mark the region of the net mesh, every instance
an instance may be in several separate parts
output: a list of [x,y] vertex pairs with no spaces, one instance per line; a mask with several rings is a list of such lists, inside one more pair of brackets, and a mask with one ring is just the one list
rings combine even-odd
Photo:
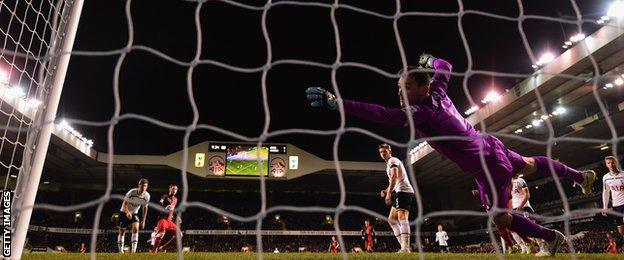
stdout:
[[22,169],[22,156],[24,152],[32,153],[32,147],[25,149],[27,137],[27,131],[32,125],[34,117],[43,99],[47,96],[48,90],[45,86],[44,80],[46,76],[52,74],[54,70],[46,66],[47,61],[46,57],[50,49],[52,40],[58,33],[58,22],[65,23],[61,15],[65,2],[59,1],[56,5],[48,1],[41,1],[37,3],[22,1],[3,1],[0,5],[0,14],[2,21],[0,27],[0,33],[3,37],[2,42],[2,51],[0,55],[1,68],[0,79],[0,86],[2,93],[0,104],[0,112],[2,116],[3,128],[0,147],[0,164],[3,168],[3,175],[6,176],[4,183],[5,190],[10,185],[9,181],[16,178]]
[[[149,46],[136,44],[132,12],[132,1],[128,0],[125,5],[125,16],[128,32],[126,45],[113,51],[72,51],[71,56],[118,56],[113,76],[114,112],[109,121],[97,122],[74,119],[67,119],[70,123],[91,126],[108,126],[108,151],[114,151],[113,133],[117,124],[123,120],[139,120],[164,128],[186,132],[183,141],[181,200],[179,206],[179,215],[183,220],[185,210],[195,207],[228,217],[239,222],[256,222],[256,231],[261,230],[263,221],[268,214],[279,211],[306,212],[318,212],[334,214],[334,227],[341,245],[345,245],[340,228],[341,214],[346,211],[354,211],[387,220],[384,216],[365,208],[346,204],[346,190],[338,154],[339,143],[344,134],[351,132],[361,133],[394,146],[406,149],[410,161],[410,151],[424,141],[456,139],[463,137],[442,136],[420,139],[415,137],[415,126],[409,110],[409,141],[404,143],[391,140],[362,128],[346,127],[344,107],[339,107],[340,121],[339,129],[325,131],[306,129],[290,129],[270,131],[271,116],[267,91],[267,76],[275,65],[287,64],[331,69],[332,90],[340,100],[341,94],[336,77],[340,68],[354,67],[395,79],[400,75],[363,63],[343,61],[340,30],[335,11],[342,9],[386,20],[392,21],[395,39],[404,69],[408,66],[405,48],[398,25],[399,19],[416,16],[457,18],[457,25],[468,62],[468,68],[462,72],[452,72],[452,76],[463,77],[463,92],[471,105],[477,105],[468,88],[469,76],[480,75],[521,78],[539,76],[591,81],[593,95],[610,130],[611,138],[607,140],[564,137],[555,136],[555,132],[549,120],[545,120],[548,130],[548,138],[544,141],[538,141],[504,132],[489,132],[485,120],[479,118],[478,123],[484,136],[493,135],[547,146],[546,155],[551,158],[553,145],[558,142],[610,143],[615,155],[620,138],[597,89],[604,76],[592,54],[594,49],[581,40],[580,45],[592,64],[593,76],[583,76],[551,72],[547,69],[538,71],[534,74],[518,74],[473,69],[473,55],[464,30],[464,17],[468,14],[516,23],[526,52],[533,63],[539,62],[527,38],[523,24],[528,20],[543,20],[576,25],[581,32],[584,24],[597,22],[583,18],[575,0],[569,1],[577,17],[571,19],[533,15],[526,15],[522,1],[517,1],[518,15],[510,17],[481,11],[464,9],[464,1],[457,1],[458,12],[424,12],[402,11],[401,1],[396,1],[395,14],[389,15],[341,3],[337,0],[332,3],[281,1],[269,1],[262,5],[251,5],[239,2],[223,0],[219,2],[235,7],[261,13],[261,27],[266,46],[266,62],[259,67],[241,67],[210,59],[202,59],[203,28],[209,25],[200,23],[200,13],[207,1],[187,1],[196,3],[194,16],[196,32],[196,46],[194,56],[191,60],[180,60]],[[259,148],[268,138],[287,134],[334,135],[333,154],[340,194],[340,199],[337,207],[323,207],[267,206],[266,177],[259,177],[261,204],[260,211],[249,217],[239,216],[203,202],[188,200],[188,181],[187,174],[189,138],[193,132],[201,129],[213,131],[238,140],[257,143]],[[46,66],[48,50],[54,37],[58,33],[56,24],[66,22],[62,10],[66,2],[2,1],[0,5],[0,32],[4,38],[0,65],[8,71],[7,79],[0,86],[5,91],[0,106],[0,111],[7,122],[3,129],[0,164],[6,176],[5,188],[10,187],[10,180],[22,169],[21,154],[31,152],[34,147],[25,147],[25,130],[32,126],[33,120],[26,116],[27,112],[20,112],[18,102],[27,104],[30,99],[44,100],[47,91],[44,77],[54,71]],[[144,115],[129,113],[121,113],[120,90],[120,72],[128,54],[137,51],[147,52],[165,61],[187,68],[186,89],[193,116],[192,124],[187,125],[173,125]],[[207,64],[242,73],[261,73],[261,95],[265,121],[262,132],[259,136],[250,137],[212,125],[199,123],[200,114],[195,99],[192,79],[197,65]],[[291,6],[323,8],[330,12],[336,50],[335,59],[330,63],[291,59],[274,59],[271,38],[268,31],[267,18],[271,9],[279,6]],[[462,211],[441,211],[423,214],[423,202],[412,167],[408,167],[409,177],[416,191],[417,216],[410,224],[416,228],[415,233],[418,249],[422,253],[420,230],[425,219],[443,216],[488,216],[489,237],[497,249],[499,245],[492,229],[493,215],[503,209],[494,209],[490,212]],[[86,208],[97,207],[92,230],[98,230],[103,207],[110,200],[123,200],[123,196],[112,194],[114,152],[109,152],[108,157],[106,191],[99,199],[81,204],[68,206],[37,204],[35,208],[63,212]],[[565,235],[570,236],[570,218],[575,211],[571,210],[562,185],[549,165],[564,208]],[[548,114],[547,107],[538,88],[533,88],[542,114]],[[15,99],[6,96],[12,86],[23,86],[27,89]],[[91,232],[91,253],[96,252],[98,232]],[[261,232],[256,232],[256,250],[261,253],[263,249]],[[481,162],[490,183],[493,183],[482,153]],[[177,238],[178,257],[183,258],[181,239]],[[574,252],[573,245],[568,241],[569,252]],[[341,246],[342,256],[346,259],[345,248]],[[583,211],[599,212],[593,209],[585,209]],[[38,110],[37,105],[29,109]],[[502,254],[497,250],[498,256],[502,258]]]

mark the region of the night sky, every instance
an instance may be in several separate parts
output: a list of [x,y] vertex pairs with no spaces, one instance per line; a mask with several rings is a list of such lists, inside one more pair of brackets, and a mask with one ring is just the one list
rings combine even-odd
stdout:
[[[125,57],[120,74],[121,113],[136,113],[177,125],[189,125],[193,118],[186,85],[187,67],[177,65],[146,51],[134,50]],[[212,65],[203,64],[195,67],[192,79],[194,95],[199,111],[199,123],[217,126],[249,137],[260,135],[265,124],[261,92],[261,73],[239,73]],[[199,13],[202,29],[201,59],[216,61],[239,67],[254,68],[263,66],[267,59],[267,45],[262,34],[261,21],[262,12],[245,9],[220,1],[205,2]],[[326,130],[339,128],[339,114],[335,111],[310,108],[304,94],[306,87],[319,86],[331,89],[331,69],[287,64],[273,66],[267,76],[267,90],[271,116],[270,131],[293,128]],[[329,8],[276,5],[267,12],[267,25],[272,47],[272,60],[295,59],[331,64],[337,59],[334,35]],[[197,37],[194,19],[197,3],[184,1],[140,1],[132,1],[131,9],[134,26],[134,46],[148,46],[181,61],[190,62],[195,54]],[[94,121],[109,121],[114,113],[113,86],[114,67],[120,55],[90,56],[76,55],[72,57],[59,108],[58,117]],[[473,69],[509,73],[532,73],[531,62],[522,42],[517,23],[473,14],[464,14],[462,22],[473,59]],[[339,8],[336,12],[342,52],[341,62],[358,62],[374,66],[389,73],[396,73],[402,65],[393,29],[393,21]],[[457,17],[406,16],[399,19],[398,26],[408,63],[415,66],[421,52],[427,52],[451,62],[456,72],[463,72],[468,68],[467,51],[461,41]],[[85,51],[110,51],[124,48],[128,40],[128,23],[124,12],[126,1],[115,0],[99,1],[85,1],[74,50]],[[115,128],[114,136],[115,154],[168,154],[181,150],[184,132],[167,129],[138,120],[123,120]],[[343,98],[398,107],[396,80],[365,69],[343,66],[337,72],[337,82]],[[537,57],[547,49],[559,55],[563,42],[579,31],[576,25],[530,19],[522,24],[531,48]],[[340,160],[379,160],[376,149],[380,141],[360,134],[346,133],[340,143]],[[330,160],[334,136],[315,136],[299,134],[271,138],[268,142],[287,142]],[[525,14],[575,19],[571,1],[557,0],[539,1],[523,1]],[[491,89],[503,92],[521,79],[474,75],[468,79],[469,94],[478,102]],[[518,17],[518,1],[471,0],[463,2],[465,10],[476,10],[512,17]],[[458,11],[458,2],[449,0],[402,1],[400,11],[438,12],[453,13]],[[347,117],[347,126],[360,127],[399,142],[405,142],[409,136],[407,127],[383,126]],[[340,3],[392,16],[396,10],[396,1],[339,1]],[[107,152],[107,127],[72,125],[93,141],[95,150]],[[584,0],[577,2],[584,18],[595,20],[606,13],[610,0]],[[448,92],[461,113],[470,106],[462,87],[462,77],[452,77]],[[213,131],[199,130],[191,135],[190,146],[207,140],[236,141]],[[588,35],[600,27],[585,23],[582,31]],[[265,1],[236,1],[261,8]],[[330,4],[334,1],[316,1]],[[404,150],[395,155],[404,156]]]

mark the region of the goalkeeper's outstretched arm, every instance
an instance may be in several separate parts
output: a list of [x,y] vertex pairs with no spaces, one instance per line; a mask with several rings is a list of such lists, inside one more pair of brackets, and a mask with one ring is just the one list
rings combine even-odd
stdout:
[[[361,102],[343,99],[343,105],[346,114],[350,115],[369,121],[382,124],[395,125],[407,125],[407,114],[405,110],[400,108],[391,108],[375,104]],[[334,95],[325,89],[317,87],[311,87],[306,90],[308,101],[309,99],[311,107],[326,107],[333,110],[338,109],[338,101]],[[410,107],[415,123],[423,122],[421,121],[425,119],[419,115],[420,108],[414,105]]]
[[365,120],[374,122],[376,123],[392,125],[407,125],[407,115],[403,109],[397,108],[390,108],[375,104],[361,102],[348,100],[343,100],[343,104],[345,109],[345,113]]

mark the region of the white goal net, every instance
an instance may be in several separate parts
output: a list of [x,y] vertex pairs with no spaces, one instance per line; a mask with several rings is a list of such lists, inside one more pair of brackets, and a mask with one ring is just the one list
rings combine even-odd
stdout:
[[[466,8],[467,2],[458,0],[454,12],[419,11],[416,7],[406,8],[403,1],[392,2],[394,6],[380,11],[338,1],[269,1],[261,3],[246,3],[251,1],[169,1],[157,5],[193,5],[186,15],[194,24],[194,35],[176,40],[192,51],[189,59],[182,59],[161,50],[159,42],[136,42],[137,29],[132,16],[145,10],[132,8],[141,1],[110,2],[105,5],[124,5],[120,16],[107,18],[125,21],[128,34],[114,40],[124,43],[111,50],[72,50],[75,32],[79,22],[82,5],[80,0],[38,1],[0,1],[0,33],[3,46],[0,55],[0,132],[0,168],[5,177],[4,190],[15,190],[13,213],[14,247],[13,253],[21,253],[33,207],[60,213],[95,207],[89,247],[94,259],[99,239],[108,233],[99,230],[104,206],[111,201],[120,203],[124,197],[113,192],[113,164],[116,148],[114,133],[118,123],[125,121],[136,121],[169,130],[184,132],[180,162],[181,192],[178,213],[183,221],[186,210],[197,209],[225,216],[235,221],[256,223],[255,249],[263,258],[263,223],[269,214],[277,212],[313,212],[333,215],[335,233],[340,244],[345,244],[340,226],[341,216],[347,210],[382,219],[388,219],[381,213],[347,203],[345,183],[339,157],[340,140],[348,133],[363,134],[380,142],[386,142],[406,153],[405,163],[416,192],[416,215],[411,217],[412,235],[421,258],[423,250],[421,228],[426,219],[447,216],[472,216],[487,217],[487,233],[498,256],[503,257],[492,221],[494,214],[507,209],[495,209],[488,212],[456,210],[423,212],[423,198],[418,184],[420,178],[411,166],[433,151],[425,141],[456,140],[464,137],[438,136],[420,139],[415,136],[417,125],[409,119],[409,140],[405,142],[390,139],[364,128],[348,127],[344,106],[339,107],[340,122],[338,128],[328,130],[308,129],[301,127],[272,130],[273,109],[270,102],[275,88],[299,88],[303,99],[306,86],[291,81],[290,86],[271,85],[270,75],[278,66],[296,66],[331,71],[331,85],[324,86],[340,99],[344,90],[338,79],[343,69],[353,69],[394,80],[399,78],[398,70],[416,64],[421,51],[431,47],[423,44],[415,48],[404,43],[405,31],[399,25],[403,20],[418,17],[437,19],[455,19],[461,44],[454,47],[465,50],[463,57],[446,57],[443,52],[438,55],[448,60],[467,59],[466,68],[452,71],[454,85],[461,86],[470,109],[469,121],[482,131],[483,137],[493,135],[517,143],[529,143],[543,146],[541,154],[552,158],[553,147],[559,143],[571,142],[603,145],[616,156],[621,138],[612,119],[612,115],[599,92],[622,84],[618,68],[623,59],[614,60],[605,50],[623,38],[620,21],[606,16],[599,19],[585,17],[577,2],[572,0],[565,5],[575,13],[574,17],[555,17],[526,13],[523,1],[510,2],[517,11],[514,16]],[[210,201],[189,201],[187,170],[191,135],[198,131],[210,131],[235,140],[256,143],[259,148],[273,137],[298,134],[335,137],[332,148],[340,197],[337,207],[267,206],[267,178],[259,174],[260,210],[252,216],[240,216],[214,206]],[[107,153],[106,187],[98,199],[75,205],[34,204],[50,136],[56,124],[57,107],[70,56],[115,60],[111,83],[114,103],[111,117],[104,121],[84,120],[80,118],[66,118],[71,124],[108,128],[106,145],[98,148]],[[184,85],[152,87],[158,91],[168,88],[185,91],[192,114],[190,124],[176,125],[151,116],[123,111],[120,90],[125,73],[124,66],[136,52],[149,56],[149,61],[182,67],[185,71],[178,76]],[[198,108],[211,99],[196,96],[199,67],[210,65],[214,70],[258,75],[256,98],[264,116],[260,135],[247,136],[235,130],[204,122],[200,118],[211,117],[211,111]],[[277,8],[312,8],[325,11],[321,19],[329,19],[331,23],[331,43],[335,48],[334,60],[322,61],[276,56],[269,21]],[[227,25],[207,22],[201,14],[216,6],[239,9],[258,16],[258,32],[266,46],[263,64],[235,65],[227,60],[211,58],[210,39],[205,32],[209,28]],[[526,74],[505,70],[484,70],[475,68],[474,47],[464,28],[467,16],[513,23],[523,48],[509,51],[524,52],[536,69]],[[542,85],[565,85],[567,81],[583,82],[582,86],[570,87],[566,90],[588,86],[597,109],[596,113],[609,129],[607,138],[570,137],[557,133],[550,119],[563,111],[553,111],[544,99]],[[373,17],[381,22],[391,24],[391,31],[400,62],[396,68],[387,68],[345,59],[344,33],[353,29],[340,23],[350,18],[345,13]],[[503,77],[524,80],[501,98],[510,102],[531,95],[537,121],[520,126],[515,122],[502,126],[486,119],[502,108],[495,102],[500,96],[477,100],[468,80],[475,76]],[[585,25],[595,26],[595,31],[564,42],[559,56],[539,57],[524,30],[529,21],[552,22],[575,27],[578,32],[586,31]],[[552,172],[564,212],[550,218],[558,218],[564,222],[563,232],[571,238],[570,222],[574,215],[585,212],[600,213],[599,209],[571,209],[563,186]],[[521,135],[537,125],[545,126],[541,141]],[[183,238],[177,237],[178,256],[182,258]],[[566,247],[574,258],[574,246],[570,238]],[[379,87],[379,91],[395,92],[394,88]],[[601,62],[609,59],[609,67],[601,66]],[[347,248],[341,247],[342,256],[346,258]],[[207,87],[219,87],[218,83]],[[482,159],[484,171],[488,171]],[[436,26],[435,22],[425,26]]]

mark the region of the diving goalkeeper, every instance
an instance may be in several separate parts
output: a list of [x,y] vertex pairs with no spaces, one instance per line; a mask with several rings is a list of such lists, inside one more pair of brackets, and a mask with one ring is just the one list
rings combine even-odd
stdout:
[[[452,65],[443,59],[435,58],[429,54],[421,54],[419,61],[419,66],[435,70],[433,77],[415,67],[408,67],[408,73],[401,72],[402,76],[398,79],[399,108],[391,108],[379,105],[343,99],[342,103],[346,114],[377,123],[401,126],[408,125],[407,108],[411,111],[417,137],[422,138],[440,136],[457,136],[465,138],[458,140],[428,141],[429,145],[441,154],[456,163],[462,170],[473,174],[478,185],[481,201],[489,210],[495,207],[499,209],[507,209],[513,175],[550,174],[549,163],[553,165],[556,174],[561,178],[570,179],[580,186],[584,194],[591,194],[596,175],[594,171],[579,171],[544,156],[526,157],[506,148],[504,144],[494,136],[483,135],[461,116],[446,93],[452,70]],[[524,236],[544,239],[548,246],[535,256],[553,256],[565,241],[565,236],[559,231],[546,228],[528,219],[521,214],[504,212],[496,215],[493,220],[497,227],[506,228]],[[335,111],[341,102],[331,92],[319,87],[311,87],[305,90],[312,107],[326,107]],[[494,183],[495,195],[491,191],[479,155],[481,150]],[[492,205],[493,195],[498,198],[496,205]],[[408,104],[404,104],[404,93]]]

